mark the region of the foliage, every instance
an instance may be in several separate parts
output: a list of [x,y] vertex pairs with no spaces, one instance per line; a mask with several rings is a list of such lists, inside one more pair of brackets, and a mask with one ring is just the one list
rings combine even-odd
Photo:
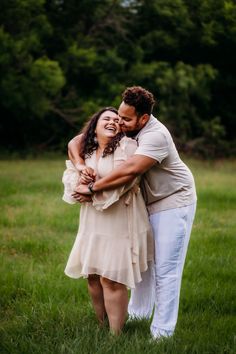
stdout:
[[[2,145],[9,150],[24,149],[61,148],[82,126],[85,120],[101,106],[112,105],[119,106],[122,90],[129,85],[142,85],[155,93],[158,103],[155,113],[169,128],[173,134],[179,147],[187,150],[190,145],[195,148],[189,150],[209,156],[218,155],[217,145],[221,141],[221,155],[232,153],[235,125],[236,108],[234,102],[234,94],[236,86],[236,38],[236,3],[232,0],[173,0],[133,0],[75,1],[41,0],[36,2],[31,0],[2,0],[0,15],[0,93],[1,97],[0,110],[1,114],[0,135]],[[212,124],[219,127],[222,132],[215,137],[215,132],[209,135]],[[202,148],[197,150],[191,141],[202,141]],[[206,142],[215,148],[208,151]]]

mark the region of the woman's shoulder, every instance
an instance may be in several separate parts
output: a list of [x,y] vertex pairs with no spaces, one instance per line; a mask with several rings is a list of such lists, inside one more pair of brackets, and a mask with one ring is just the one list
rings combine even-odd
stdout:
[[122,149],[126,149],[128,147],[132,147],[137,148],[137,142],[136,140],[126,136],[124,136],[120,141],[120,146]]
[[137,148],[137,144],[136,140],[133,139],[125,136],[120,140],[119,145],[115,152],[116,155],[125,155],[126,157],[126,158],[132,155],[133,155]]

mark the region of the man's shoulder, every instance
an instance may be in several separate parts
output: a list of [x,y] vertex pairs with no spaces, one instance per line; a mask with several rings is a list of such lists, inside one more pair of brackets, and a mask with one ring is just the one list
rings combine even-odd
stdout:
[[149,120],[145,126],[141,129],[138,135],[139,136],[140,136],[153,133],[158,134],[166,135],[170,134],[168,130],[164,124],[162,123],[152,115],[151,115]]
[[159,144],[162,142],[166,142],[169,140],[170,134],[167,128],[159,121],[153,116],[150,117],[150,122],[148,122],[148,124],[142,128],[136,138],[137,138],[138,142],[142,144],[142,142],[148,142],[151,144]]

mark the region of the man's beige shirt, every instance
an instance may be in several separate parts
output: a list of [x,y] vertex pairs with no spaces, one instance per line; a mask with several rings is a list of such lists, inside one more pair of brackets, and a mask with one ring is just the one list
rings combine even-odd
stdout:
[[142,182],[142,191],[149,213],[152,214],[160,211],[187,206],[197,201],[196,193],[193,175],[189,169],[180,158],[172,138],[167,128],[159,121],[152,115],[147,123],[135,137],[138,143],[138,147],[135,154],[149,157],[156,160],[157,162],[154,166],[143,175]]

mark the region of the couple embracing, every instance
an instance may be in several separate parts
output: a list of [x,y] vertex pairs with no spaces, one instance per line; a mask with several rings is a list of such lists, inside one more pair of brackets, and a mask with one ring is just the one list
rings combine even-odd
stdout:
[[[118,111],[112,107],[107,107],[94,114],[83,129],[82,133],[69,142],[69,159],[63,177],[65,188],[63,199],[69,203],[81,202],[79,230],[64,272],[71,278],[87,277],[88,281],[88,288],[97,317],[101,325],[107,316],[111,332],[119,335],[129,313],[129,319],[150,319],[154,310],[150,331],[153,339],[172,336],[177,321],[182,274],[196,207],[196,193],[194,179],[189,169],[180,158],[170,134],[166,127],[151,114],[155,101],[152,93],[141,87],[135,86],[125,89]],[[129,301],[127,288],[132,289]]]

